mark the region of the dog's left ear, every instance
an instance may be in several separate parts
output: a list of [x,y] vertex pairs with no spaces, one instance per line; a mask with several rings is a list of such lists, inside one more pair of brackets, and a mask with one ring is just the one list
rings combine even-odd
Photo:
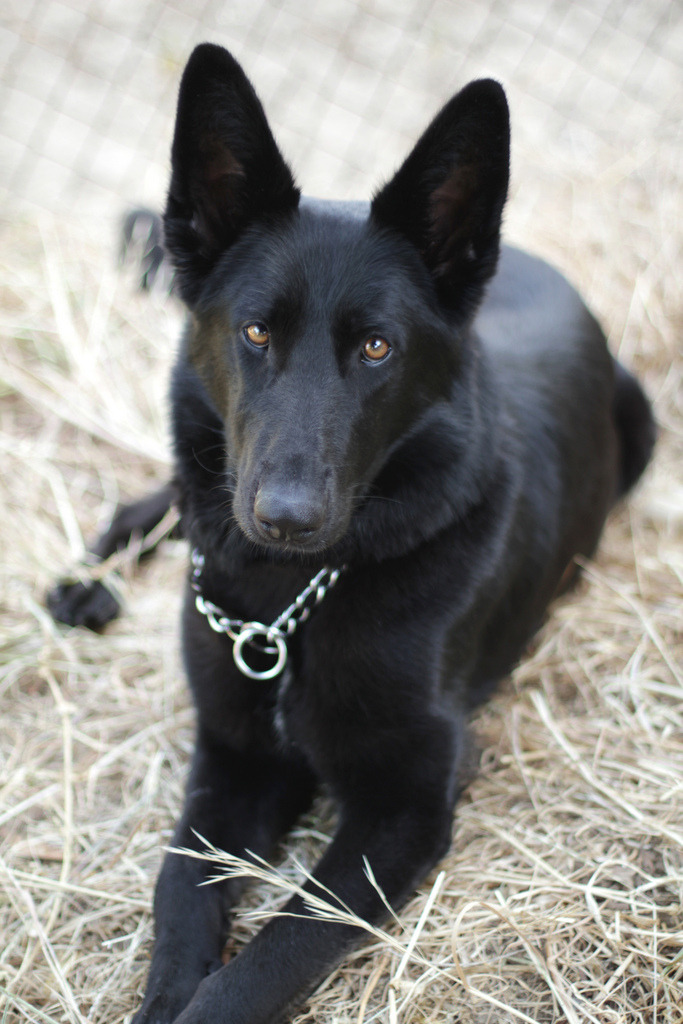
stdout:
[[472,315],[483,293],[483,286],[495,270],[499,251],[501,218],[508,187],[510,138],[508,105],[502,87],[494,80],[479,80],[471,83],[453,97],[435,118],[391,181],[378,192],[372,203],[372,215],[375,221],[398,230],[408,238],[418,250],[433,277],[442,301],[453,311],[463,316]]
[[271,217],[296,208],[300,197],[292,175],[275,142],[260,101],[241,67],[228,51],[217,45],[205,43],[195,48],[184,71],[180,86],[172,151],[172,173],[164,219],[166,244],[177,270],[180,295],[191,305],[215,261],[236,239],[242,230],[255,219]]

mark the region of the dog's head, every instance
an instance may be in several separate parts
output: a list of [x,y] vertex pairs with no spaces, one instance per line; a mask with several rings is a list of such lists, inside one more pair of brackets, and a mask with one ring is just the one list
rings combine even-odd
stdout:
[[405,496],[418,476],[431,490],[436,508],[445,485],[439,468],[458,460],[468,466],[468,429],[478,414],[470,388],[475,358],[466,332],[498,257],[500,223],[508,182],[509,134],[507,105],[501,87],[490,80],[471,83],[443,108],[392,180],[380,190],[367,210],[342,211],[336,206],[301,201],[290,170],[277,148],[259,101],[238,63],[222,48],[205,43],[193,52],[182,79],[172,153],[172,176],[165,215],[166,244],[176,267],[178,289],[191,313],[186,352],[223,424],[225,436],[225,483],[232,491],[232,511],[244,535],[260,545],[287,551],[314,552],[329,549],[348,533],[352,522],[364,530],[369,502],[377,505],[376,523],[390,515],[411,517]]

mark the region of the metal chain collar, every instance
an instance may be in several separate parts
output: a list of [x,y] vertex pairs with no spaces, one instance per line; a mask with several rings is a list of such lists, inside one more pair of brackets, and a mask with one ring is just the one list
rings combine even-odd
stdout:
[[[227,616],[221,608],[204,598],[201,583],[201,577],[205,562],[204,555],[194,548],[191,557],[193,567],[191,586],[196,595],[195,604],[198,611],[207,618],[208,623],[214,631],[228,635],[233,641],[233,656],[236,664],[242,673],[252,679],[267,680],[275,677],[284,669],[288,655],[286,639],[294,633],[298,626],[309,618],[312,610],[322,601],[328,590],[335,585],[344,567],[335,570],[325,567],[318,572],[294,601],[270,626],[254,621],[248,622]],[[271,668],[260,671],[252,668],[244,659],[243,649],[246,644],[264,653],[275,657],[275,663]]]

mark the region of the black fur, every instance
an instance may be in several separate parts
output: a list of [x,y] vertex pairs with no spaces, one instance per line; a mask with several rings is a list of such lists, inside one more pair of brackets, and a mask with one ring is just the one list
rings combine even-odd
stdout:
[[[177,484],[185,533],[207,558],[202,582],[206,597],[240,619],[272,623],[321,566],[346,567],[336,586],[290,639],[288,668],[272,682],[252,682],[236,669],[229,639],[212,631],[188,588],[183,618],[184,656],[197,711],[197,745],[175,846],[201,847],[197,834],[236,854],[267,854],[324,781],[339,803],[339,828],[306,889],[323,885],[355,913],[377,923],[387,910],[363,871],[365,857],[390,904],[398,907],[448,848],[459,783],[467,711],[515,665],[576,556],[591,556],[612,503],[639,477],[650,455],[655,433],[649,406],[637,382],[611,359],[600,328],[570,285],[544,262],[498,244],[509,159],[508,115],[503,89],[493,81],[472,82],[444,107],[396,175],[368,205],[302,201],[276,146],[259,102],[237,62],[221,48],[204,44],[193,53],[181,83],[165,229],[180,293],[191,311],[172,383]],[[156,942],[146,995],[135,1024],[264,1024],[280,1020],[322,979],[358,939],[356,929],[315,919],[297,896],[227,965],[220,964],[230,908],[239,894],[236,882],[200,887],[208,872],[203,862],[169,853],[155,890]],[[120,519],[100,545],[104,553],[124,540],[130,524]],[[148,504],[146,525],[163,513],[170,491]]]

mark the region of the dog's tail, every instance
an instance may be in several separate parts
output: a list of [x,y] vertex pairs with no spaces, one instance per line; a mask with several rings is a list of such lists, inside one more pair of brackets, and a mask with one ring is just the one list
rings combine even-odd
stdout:
[[162,218],[154,211],[144,208],[135,208],[126,213],[122,221],[121,230],[120,257],[122,262],[134,261],[139,268],[141,289],[145,291],[155,289],[168,293],[174,292],[174,272],[164,246],[164,232]]
[[615,384],[614,413],[621,447],[620,474],[618,496],[623,496],[633,487],[645,469],[651,457],[657,434],[657,428],[650,404],[638,381],[620,364],[615,361]]

